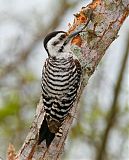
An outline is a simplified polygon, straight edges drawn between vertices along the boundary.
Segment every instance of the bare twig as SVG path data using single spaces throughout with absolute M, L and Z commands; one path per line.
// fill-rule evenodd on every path
M 49 148 L 47 149 L 44 142 L 38 146 L 37 144 L 38 132 L 42 122 L 44 118 L 44 110 L 43 105 L 41 99 L 38 106 L 34 121 L 32 125 L 29 133 L 27 137 L 16 158 L 22 160 L 32 160 L 50 159 L 54 160 L 61 159 L 61 157 L 67 135 L 72 123 L 73 119 L 75 116 L 78 109 L 78 103 L 81 94 L 89 79 L 93 73 L 98 64 L 105 53 L 106 50 L 109 46 L 115 39 L 120 28 L 125 19 L 129 13 L 128 9 L 129 5 L 128 0 L 123 0 L 123 4 L 119 1 L 110 0 L 110 3 L 107 3 L 107 1 L 95 0 L 87 6 L 82 8 L 82 9 L 77 15 L 71 28 L 69 32 L 70 32 L 83 25 L 86 23 L 90 16 L 91 20 L 86 29 L 84 33 L 82 33 L 81 39 L 82 39 L 80 48 L 80 40 L 78 40 L 70 46 L 80 61 L 84 73 L 82 77 L 82 81 L 80 91 L 78 94 L 78 97 L 70 113 L 73 116 L 68 116 L 66 120 L 63 125 L 63 136 L 60 138 L 54 138 L 53 142 Z
M 111 107 L 111 109 L 108 116 L 108 121 L 107 126 L 104 132 L 104 136 L 103 137 L 101 146 L 98 152 L 98 154 L 96 160 L 103 160 L 105 155 L 105 151 L 107 144 L 108 138 L 112 127 L 115 122 L 116 117 L 117 119 L 117 114 L 118 106 L 117 104 L 121 88 L 122 82 L 123 82 L 123 78 L 125 71 L 126 66 L 129 53 L 129 36 L 128 34 L 127 47 L 126 51 L 121 67 L 120 72 L 118 77 L 116 86 L 114 90 L 114 97 Z

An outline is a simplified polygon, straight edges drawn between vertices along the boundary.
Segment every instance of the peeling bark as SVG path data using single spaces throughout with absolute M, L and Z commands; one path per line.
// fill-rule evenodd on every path
M 37 145 L 38 133 L 42 122 L 44 117 L 44 108 L 41 99 L 37 107 L 35 118 L 29 132 L 23 145 L 19 151 L 15 159 L 20 160 L 42 160 L 40 159 L 49 160 L 57 160 L 61 159 L 61 156 L 63 152 L 65 143 L 68 133 L 73 121 L 73 117 L 75 117 L 79 108 L 78 104 L 81 94 L 89 79 L 94 72 L 98 64 L 104 55 L 106 50 L 110 45 L 117 37 L 118 32 L 124 21 L 129 13 L 129 0 L 94 0 L 92 3 L 82 8 L 80 12 L 75 15 L 74 23 L 70 26 L 69 32 L 70 32 L 83 26 L 87 21 L 90 17 L 90 21 L 86 27 L 85 32 L 81 33 L 81 44 L 75 43 L 71 44 L 71 49 L 79 59 L 83 69 L 83 73 L 81 87 L 78 93 L 78 97 L 75 103 L 73 108 L 71 109 L 70 114 L 65 121 L 63 125 L 63 136 L 60 138 L 55 138 L 49 148 L 47 149 L 44 141 L 41 145 Z

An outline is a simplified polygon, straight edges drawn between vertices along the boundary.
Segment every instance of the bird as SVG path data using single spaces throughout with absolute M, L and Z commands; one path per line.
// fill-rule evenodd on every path
M 71 43 L 72 38 L 79 34 L 82 31 L 77 31 L 74 33 L 68 35 L 67 32 L 63 31 L 54 31 L 45 36 L 43 44 L 48 56 L 43 67 L 42 73 L 41 84 L 42 92 L 42 96 L 43 106 L 44 104 L 45 115 L 40 128 L 39 131 L 38 141 L 38 145 L 40 145 L 42 141 L 46 140 L 46 147 L 48 148 L 53 140 L 55 136 L 59 137 L 63 136 L 62 125 L 68 115 L 71 108 L 72 108 L 75 101 L 76 100 L 78 91 L 80 87 L 82 71 L 81 65 L 78 59 L 75 55 L 70 49 Z

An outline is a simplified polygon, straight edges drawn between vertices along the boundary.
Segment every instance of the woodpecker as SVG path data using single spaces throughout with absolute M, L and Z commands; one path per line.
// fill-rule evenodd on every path
M 38 144 L 39 144 L 44 140 L 46 140 L 46 146 L 49 147 L 55 136 L 59 136 L 58 137 L 62 136 L 62 130 L 61 128 L 62 124 L 66 118 L 70 110 L 73 106 L 73 104 L 76 99 L 78 90 L 80 85 L 80 81 L 82 72 L 81 66 L 79 61 L 77 58 L 70 49 L 70 42 L 73 37 L 80 33 L 80 31 L 75 31 L 77 32 L 70 34 L 72 35 L 67 35 L 67 33 L 63 31 L 55 31 L 51 33 L 50 33 L 45 37 L 44 42 L 44 47 L 48 54 L 48 57 L 45 62 L 42 72 L 42 78 L 41 82 L 42 92 L 42 98 L 45 111 L 45 116 L 40 129 L 39 132 Z

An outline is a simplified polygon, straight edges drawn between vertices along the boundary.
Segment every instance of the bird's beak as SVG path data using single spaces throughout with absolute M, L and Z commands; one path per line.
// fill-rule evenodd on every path
M 63 45 L 64 45 L 68 44 L 71 39 L 72 38 L 79 34 L 79 33 L 83 32 L 83 31 L 86 27 L 88 24 L 90 20 L 89 18 L 88 20 L 84 26 L 80 29 L 79 30 L 74 32 L 69 35 L 68 36 L 66 40 Z
M 74 32 L 69 35 L 68 36 L 65 42 L 64 41 L 64 45 L 68 44 L 70 40 L 81 32 L 82 32 L 82 28 L 81 30 L 77 31 Z

